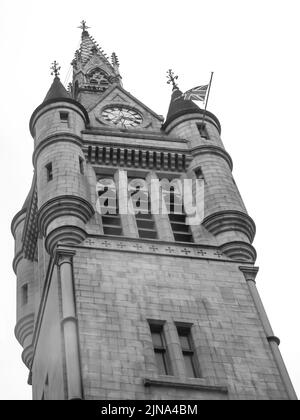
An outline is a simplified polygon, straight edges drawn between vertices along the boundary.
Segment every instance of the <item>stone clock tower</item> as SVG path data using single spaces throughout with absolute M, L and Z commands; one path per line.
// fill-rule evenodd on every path
M 88 32 L 83 21 L 81 45 L 73 61 L 73 80 L 67 91 L 58 77 L 58 66 L 53 64 L 54 80 L 44 100 L 33 112 L 30 123 L 34 146 L 33 154 L 34 176 L 27 200 L 11 222 L 15 243 L 14 271 L 17 277 L 17 319 L 15 334 L 23 349 L 22 358 L 29 371 L 29 383 L 36 399 L 297 399 L 279 350 L 279 340 L 273 333 L 256 288 L 256 252 L 251 244 L 255 234 L 255 224 L 248 214 L 232 175 L 232 161 L 221 140 L 221 126 L 215 115 L 198 107 L 193 101 L 183 99 L 181 92 L 174 82 L 169 109 L 165 120 L 123 88 L 117 56 L 107 57 Z M 204 216 L 198 224 L 189 224 L 185 207 L 174 209 L 178 191 L 171 182 L 175 180 L 200 180 L 204 188 Z M 120 211 L 125 201 L 132 210 L 135 193 L 140 196 L 135 208 L 144 204 L 151 211 L 154 193 L 150 185 L 157 185 L 160 193 L 170 183 L 169 195 L 161 194 L 158 207 L 169 211 L 128 212 Z M 124 173 L 130 187 L 124 192 L 119 190 Z

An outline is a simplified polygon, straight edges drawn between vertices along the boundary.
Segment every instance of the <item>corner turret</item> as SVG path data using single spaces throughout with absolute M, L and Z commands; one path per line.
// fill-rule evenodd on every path
M 221 137 L 221 126 L 219 121 L 213 113 L 202 109 L 189 99 L 185 99 L 185 95 L 180 91 L 175 80 L 173 73 L 169 71 L 170 80 L 173 85 L 173 90 L 166 120 L 161 129 L 168 134 L 188 140 L 189 148 L 193 158 L 189 167 L 190 176 L 204 177 L 205 185 L 203 226 L 215 236 L 224 254 L 230 257 L 254 262 L 257 254 L 251 244 L 255 234 L 255 224 L 248 214 L 232 175 L 232 159 L 225 149 Z
M 30 121 L 30 129 L 35 141 L 35 147 L 33 155 L 33 161 L 37 176 L 38 210 L 39 215 L 38 220 L 40 233 L 45 237 L 45 245 L 48 252 L 52 254 L 58 242 L 67 243 L 79 243 L 86 237 L 85 224 L 90 218 L 94 211 L 90 201 L 89 187 L 85 174 L 85 160 L 82 148 L 81 132 L 85 129 L 89 121 L 87 113 L 83 105 L 71 98 L 58 77 L 57 63 L 55 61 L 53 66 L 55 78 L 42 104 L 34 111 Z

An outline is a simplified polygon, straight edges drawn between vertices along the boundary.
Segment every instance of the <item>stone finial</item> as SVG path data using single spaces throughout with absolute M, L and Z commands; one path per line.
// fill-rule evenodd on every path
M 82 32 L 86 32 L 88 31 L 86 30 L 91 28 L 86 25 L 86 21 L 84 20 L 83 19 L 80 23 L 80 26 L 78 28 L 82 29 Z
M 167 82 L 168 84 L 172 84 L 173 86 L 173 90 L 178 89 L 178 85 L 177 85 L 176 81 L 178 78 L 178 76 L 174 74 L 174 73 L 170 68 L 167 72 L 167 80 L 168 78 Z
M 58 63 L 57 63 L 55 59 L 50 68 L 52 71 L 51 70 L 51 75 L 55 75 L 53 76 L 58 77 L 60 73 L 59 71 L 61 68 Z
M 119 67 L 119 61 L 117 56 L 116 53 L 113 52 L 111 56 L 111 59 L 113 67 Z

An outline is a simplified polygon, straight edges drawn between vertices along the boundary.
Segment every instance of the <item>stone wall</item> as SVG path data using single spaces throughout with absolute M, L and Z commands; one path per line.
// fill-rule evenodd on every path
M 199 258 L 180 257 L 122 252 L 78 246 L 74 261 L 74 270 L 85 398 L 90 399 L 228 399 L 283 399 L 287 397 L 262 326 L 243 275 L 239 269 L 239 264 L 227 261 Z M 164 329 L 174 376 L 158 376 L 148 319 L 164 321 Z M 201 378 L 192 379 L 186 377 L 183 360 L 175 324 L 179 322 L 190 323 L 196 354 L 201 370 Z M 175 382 L 175 386 L 168 385 L 168 380 Z M 145 379 L 149 379 L 148 386 L 144 386 Z M 224 386 L 229 391 L 224 393 Z

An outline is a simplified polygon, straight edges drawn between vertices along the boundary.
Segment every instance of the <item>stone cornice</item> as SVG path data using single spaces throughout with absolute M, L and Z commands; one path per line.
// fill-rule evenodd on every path
M 233 167 L 233 163 L 231 158 L 229 154 L 222 148 L 218 146 L 214 145 L 199 145 L 189 150 L 190 153 L 194 156 L 196 156 L 204 154 L 213 154 L 222 157 L 227 163 L 232 171 Z
M 280 344 L 280 339 L 276 336 L 267 336 L 268 343 L 269 342 L 275 342 L 277 345 L 278 347 Z
M 113 129 L 109 130 L 108 128 L 100 128 L 92 128 L 81 131 L 83 135 L 99 135 L 103 136 L 114 137 L 131 138 L 135 140 L 145 140 L 164 141 L 175 142 L 187 144 L 188 140 L 181 138 L 173 136 L 168 135 L 160 132 L 150 131 L 142 130 L 144 131 L 132 130 L 128 131 L 128 129 L 119 129 L 117 130 Z M 84 139 L 84 142 L 88 142 L 89 140 Z
M 228 242 L 222 245 L 220 248 L 224 254 L 233 259 L 237 261 L 237 260 L 244 261 L 255 262 L 257 256 L 255 248 L 250 244 L 245 242 L 237 241 L 231 241 L 233 242 Z
M 259 270 L 259 267 L 239 266 L 240 271 L 242 271 L 247 282 L 248 281 L 253 281 L 255 284 L 255 279 L 257 274 Z
M 25 220 L 26 214 L 27 209 L 26 208 L 22 208 L 13 218 L 11 224 L 11 232 L 14 238 L 15 238 L 15 232 L 19 224 Z
M 94 213 L 94 209 L 90 203 L 86 200 L 80 197 L 71 195 L 62 195 L 51 199 L 44 203 L 40 208 L 38 212 L 38 221 L 39 229 L 45 236 L 48 225 L 54 220 L 58 217 L 63 216 L 73 216 L 77 217 L 86 223 Z
M 204 218 L 203 223 L 202 223 L 207 230 L 214 235 L 229 231 L 239 231 L 245 234 L 248 238 L 251 244 L 254 238 L 256 229 L 255 224 L 251 217 L 247 214 L 240 211 L 234 210 L 225 210 L 223 211 L 216 212 Z
M 29 370 L 30 368 L 32 363 L 33 357 L 33 345 L 31 344 L 24 348 L 24 349 L 22 353 L 22 359 L 24 363 L 27 367 Z
M 173 129 L 178 125 L 183 122 L 197 119 L 201 122 L 203 120 L 204 110 L 198 109 L 192 110 L 183 110 L 175 114 L 168 120 L 162 125 L 162 130 L 167 133 Z M 221 135 L 221 125 L 219 121 L 215 115 L 208 111 L 207 110 L 204 117 L 204 121 L 212 123 L 216 128 Z
M 148 254 L 152 255 L 169 256 L 180 258 L 184 258 L 201 259 L 215 261 L 234 263 L 241 263 L 241 260 L 234 260 L 223 253 L 220 247 L 209 245 L 205 245 L 193 243 L 183 243 L 173 242 L 151 239 L 145 239 L 131 238 L 122 236 L 90 235 L 80 244 L 71 246 L 75 248 L 88 248 L 105 250 L 114 252 L 133 253 Z
M 23 252 L 22 250 L 20 251 L 14 256 L 13 263 L 12 262 L 13 269 L 15 273 L 16 275 L 17 273 L 17 267 L 19 263 L 23 258 L 24 256 L 23 257 Z
M 43 149 L 51 144 L 58 142 L 70 142 L 82 147 L 82 141 L 81 137 L 80 137 L 75 134 L 68 132 L 61 132 L 59 133 L 55 133 L 48 136 L 39 142 L 33 153 L 32 158 L 33 165 L 35 168 L 36 164 L 36 161 L 39 154 Z
M 56 265 L 60 265 L 62 261 L 63 260 L 67 259 L 70 263 L 75 254 L 76 256 L 76 251 L 67 247 L 61 246 L 63 245 L 58 245 L 58 246 L 55 251 L 54 256 L 54 262 Z
M 107 146 L 95 144 L 87 147 L 84 150 L 87 161 L 93 164 L 108 165 L 119 167 L 145 168 L 169 171 L 176 171 L 181 172 L 187 169 L 192 159 L 191 155 L 186 153 L 179 153 L 176 151 L 169 152 L 156 150 L 145 150 L 145 146 L 143 149 L 135 148 L 134 145 L 124 148 L 117 146 Z
M 46 236 L 45 243 L 45 247 L 47 251 L 50 255 L 53 255 L 58 244 L 61 243 L 74 244 L 78 244 L 82 242 L 87 236 L 85 230 L 82 229 L 76 226 L 70 225 L 64 225 L 54 229 Z
M 28 335 L 33 334 L 34 322 L 34 313 L 32 312 L 20 318 L 15 327 L 15 335 L 19 343 L 23 346 L 23 344 Z

